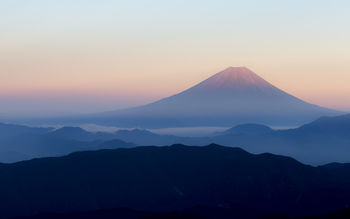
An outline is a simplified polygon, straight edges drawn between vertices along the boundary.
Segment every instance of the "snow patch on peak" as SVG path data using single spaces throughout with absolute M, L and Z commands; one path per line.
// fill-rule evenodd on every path
M 194 87 L 194 89 L 207 90 L 216 90 L 220 89 L 231 90 L 244 90 L 251 89 L 264 90 L 274 88 L 274 86 L 269 83 L 259 76 L 252 71 L 245 67 L 229 67 L 222 71 L 221 71 Z

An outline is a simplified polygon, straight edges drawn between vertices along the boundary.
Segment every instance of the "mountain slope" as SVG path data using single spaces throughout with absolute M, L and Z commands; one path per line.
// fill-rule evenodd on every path
M 229 67 L 195 86 L 178 94 L 171 96 L 150 104 L 143 106 L 96 115 L 91 118 L 87 118 L 90 122 L 116 125 L 120 127 L 144 127 L 149 128 L 195 126 L 229 126 L 239 123 L 260 123 L 270 125 L 300 125 L 322 116 L 339 114 L 339 112 L 307 103 L 275 87 L 245 67 Z
M 348 176 L 350 172 L 349 166 L 337 167 L 336 170 L 323 167 L 313 167 L 302 164 L 290 158 L 268 154 L 254 155 L 237 148 L 230 148 L 213 145 L 205 147 L 192 147 L 179 145 L 168 147 L 141 147 L 130 149 L 107 150 L 75 153 L 64 157 L 39 159 L 11 164 L 0 164 L 0 213 L 1 217 L 31 214 L 42 212 L 61 212 L 77 210 L 89 210 L 125 207 L 139 210 L 154 211 L 167 211 L 187 209 L 199 206 L 209 206 L 229 209 L 241 209 L 233 214 L 248 214 L 265 215 L 269 213 L 275 213 L 293 216 L 326 213 L 343 207 L 350 203 L 350 180 Z

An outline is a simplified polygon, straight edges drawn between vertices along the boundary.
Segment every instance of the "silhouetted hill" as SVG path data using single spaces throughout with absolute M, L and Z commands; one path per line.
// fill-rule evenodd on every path
M 40 214 L 32 216 L 17 217 L 11 219 L 206 219 L 205 217 L 199 216 L 191 213 L 181 212 L 177 212 L 159 213 L 151 212 L 139 211 L 123 208 L 117 209 L 101 210 L 81 212 L 59 213 L 52 213 Z
M 305 217 L 299 218 L 302 219 L 349 219 L 350 217 L 350 208 L 346 208 L 332 213 L 319 216 Z
M 264 125 L 256 124 L 241 124 L 243 125 L 238 125 L 225 131 L 226 132 L 216 133 L 222 135 L 226 135 L 237 134 L 235 135 L 244 134 L 264 134 L 271 133 L 273 130 L 269 127 Z
M 270 152 L 283 155 L 291 156 L 299 160 L 307 163 L 318 164 L 333 162 L 350 162 L 349 153 L 350 155 L 350 118 L 349 114 L 344 116 L 332 117 L 324 117 L 310 123 L 294 129 L 270 131 L 270 133 L 267 128 L 265 133 L 264 131 L 258 132 L 254 130 L 243 132 L 240 134 L 236 132 L 233 133 L 229 130 L 225 132 L 222 135 L 213 137 L 211 141 L 223 145 L 238 146 L 255 153 Z
M 118 139 L 113 139 L 115 140 L 106 141 L 98 145 L 98 147 L 94 149 L 108 149 L 125 148 L 136 147 L 136 145 L 132 143 L 128 143 Z
M 23 154 L 30 158 L 49 156 L 60 156 L 77 151 L 86 150 L 90 148 L 97 147 L 102 142 L 98 141 L 90 142 L 85 142 L 73 140 L 57 138 L 52 137 L 43 135 L 22 135 L 24 136 L 19 136 L 6 140 L 2 146 L 1 144 L 1 150 L 6 151 L 12 151 Z
M 5 162 L 10 163 L 18 161 L 31 159 L 35 158 L 46 157 L 61 156 L 69 154 L 73 152 L 82 151 L 92 150 L 107 149 L 113 149 L 123 147 L 134 147 L 136 144 L 125 142 L 121 140 L 115 139 L 107 141 L 82 141 L 72 140 L 50 136 L 42 135 L 26 135 L 10 139 L 7 141 L 5 141 L 6 144 L 1 145 L 0 156 L 0 162 Z
M 332 117 L 322 117 L 308 124 L 306 124 L 300 127 L 298 131 L 300 132 L 304 132 L 306 134 L 316 134 L 321 135 L 325 134 L 328 136 L 332 135 L 333 136 L 345 137 L 349 137 L 350 129 L 350 114 L 340 116 Z
M 4 162 L 8 163 L 35 158 L 66 155 L 73 152 L 88 150 L 94 150 L 108 148 L 112 149 L 122 147 L 130 147 L 135 146 L 134 144 L 125 142 L 116 138 L 114 134 L 100 132 L 96 133 L 89 132 L 77 127 L 65 127 L 54 131 L 52 128 L 35 128 L 23 126 L 0 124 L 0 130 L 3 129 L 0 138 L 0 162 Z
M 51 128 L 39 128 L 31 127 L 20 125 L 8 124 L 0 123 L 0 139 L 4 138 L 8 138 L 21 135 L 34 134 L 44 134 L 54 129 Z
M 350 203 L 350 169 L 346 167 L 337 167 L 337 171 L 324 167 L 313 167 L 302 164 L 291 158 L 269 154 L 254 155 L 237 148 L 232 148 L 213 145 L 202 147 L 192 147 L 180 145 L 176 145 L 169 147 L 141 147 L 128 149 L 105 150 L 74 153 L 66 157 L 37 159 L 11 164 L 0 164 L 0 211 L 2 216 L 12 216 L 38 213 L 43 212 L 55 212 L 80 211 L 126 207 L 143 211 L 180 211 L 198 206 L 208 206 L 224 208 L 234 216 L 241 215 L 265 215 L 269 213 L 276 213 L 291 216 L 322 214 L 344 207 Z
M 5 163 L 10 163 L 18 161 L 28 160 L 34 157 L 18 152 L 9 150 L 7 151 L 0 151 L 0 162 Z
M 51 137 L 65 139 L 81 141 L 85 141 L 104 140 L 111 140 L 115 138 L 115 135 L 111 133 L 99 132 L 93 133 L 95 132 L 89 132 L 79 127 L 63 127 L 47 134 L 47 135 Z
M 267 216 L 260 218 L 263 219 L 349 219 L 350 217 L 350 208 L 346 208 L 328 214 L 313 216 L 298 217 L 294 218 L 289 217 L 285 216 L 277 216 L 279 215 L 273 216 Z
M 123 208 L 119 208 L 117 209 L 98 210 L 92 211 L 79 211 L 63 213 L 43 213 L 31 216 L 21 216 L 13 218 L 11 219 L 117 219 L 140 219 L 145 217 L 146 216 L 151 215 L 154 213 L 133 210 L 131 209 Z
M 203 145 L 208 144 L 211 142 L 206 138 L 194 138 L 180 137 L 172 135 L 162 135 L 151 132 L 147 130 L 135 129 L 131 130 L 120 130 L 115 133 L 115 137 L 124 141 L 134 143 L 140 146 L 151 145 L 163 146 L 166 145 L 178 144 L 179 143 L 192 145 L 190 144 L 194 143 L 192 144 Z
M 92 143 L 87 144 L 78 141 L 61 138 L 56 138 L 50 137 L 51 133 L 53 132 L 53 128 L 41 128 L 29 127 L 20 125 L 0 124 L 0 162 L 12 162 L 20 160 L 28 159 L 36 157 L 49 156 L 55 156 L 64 155 L 71 152 L 81 150 L 86 150 L 90 144 L 93 145 Z
M 221 218 L 232 219 L 232 215 L 234 215 L 230 209 L 224 208 L 217 208 L 213 211 L 210 207 L 198 207 L 200 208 L 190 209 L 180 212 L 159 213 L 153 212 L 138 211 L 124 208 L 116 209 L 99 210 L 93 211 L 80 212 L 58 213 L 50 213 L 40 214 L 32 216 L 23 216 L 12 218 L 10 219 L 75 219 L 79 218 L 88 219 L 116 219 L 114 218 L 123 219 L 190 219 L 203 219 L 207 218 L 210 219 Z M 291 217 L 280 215 L 273 215 L 260 217 L 260 219 L 350 219 L 350 208 L 346 208 L 328 214 L 313 216 Z M 248 215 L 242 215 L 233 218 L 255 218 L 254 216 Z M 207 217 L 201 216 L 199 215 L 207 215 Z M 193 211 L 199 213 L 196 215 Z

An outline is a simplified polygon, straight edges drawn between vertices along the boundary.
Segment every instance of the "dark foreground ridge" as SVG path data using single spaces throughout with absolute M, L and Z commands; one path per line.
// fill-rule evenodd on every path
M 208 219 L 205 217 L 199 216 L 192 213 L 186 212 L 172 212 L 160 213 L 140 211 L 124 208 L 116 209 L 101 210 L 81 212 L 56 213 L 47 213 L 39 214 L 31 216 L 16 217 L 11 219 L 166 219 Z
M 277 216 L 267 216 L 260 218 L 263 219 L 349 219 L 350 217 L 350 208 L 345 208 L 347 209 L 342 209 L 328 214 L 313 216 L 307 216 L 303 217 L 291 218 L 290 217 L 275 215 Z
M 0 164 L 0 213 L 2 218 L 24 215 L 32 215 L 42 212 L 54 212 L 91 211 L 101 209 L 109 209 L 125 207 L 139 211 L 154 212 L 163 212 L 182 211 L 188 209 L 195 209 L 199 206 L 209 206 L 198 211 L 194 211 L 196 215 L 211 218 L 228 218 L 227 216 L 239 218 L 257 218 L 269 214 L 278 214 L 290 216 L 298 216 L 324 214 L 346 207 L 350 204 L 350 165 L 336 165 L 320 167 L 314 167 L 302 164 L 291 158 L 269 154 L 254 155 L 237 148 L 233 148 L 211 145 L 204 147 L 192 147 L 181 145 L 174 145 L 166 147 L 140 147 L 128 149 L 105 150 L 73 153 L 67 156 L 56 158 L 45 158 L 11 164 Z
M 57 213 L 51 213 L 39 214 L 31 216 L 16 217 L 11 219 L 48 219 L 46 218 L 55 219 L 75 219 L 79 218 L 88 219 L 116 219 L 114 218 L 123 219 L 205 219 L 210 217 L 198 216 L 204 212 L 205 212 L 205 208 L 203 207 L 201 208 L 193 209 L 181 212 L 175 212 L 161 213 L 138 211 L 124 208 L 116 209 L 99 210 L 93 211 L 79 212 Z M 338 211 L 323 215 L 313 216 L 309 216 L 293 218 L 285 216 L 280 215 L 276 215 L 264 216 L 259 219 L 350 219 L 350 208 L 346 208 Z M 218 212 L 212 211 L 211 216 L 215 213 L 223 218 L 231 218 L 231 214 L 226 214 L 228 213 L 221 209 L 222 210 Z M 215 215 L 209 218 L 217 218 Z

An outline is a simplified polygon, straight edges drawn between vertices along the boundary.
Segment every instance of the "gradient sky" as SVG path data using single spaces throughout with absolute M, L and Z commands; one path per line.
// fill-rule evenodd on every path
M 228 66 L 246 66 L 276 86 L 306 101 L 324 106 L 350 111 L 350 2 L 345 0 L 284 0 L 266 1 L 180 0 L 173 1 L 155 0 L 130 0 L 126 1 L 110 0 L 1 0 L 0 5 L 0 115 L 35 115 L 102 111 L 142 104 L 179 92 L 195 84 Z

